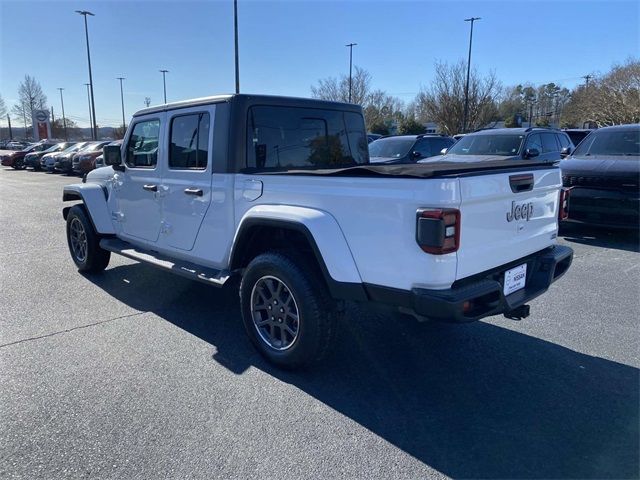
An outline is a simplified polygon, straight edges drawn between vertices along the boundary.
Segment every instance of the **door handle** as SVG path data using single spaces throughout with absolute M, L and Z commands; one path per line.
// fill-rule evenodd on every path
M 188 195 L 201 196 L 199 197 L 203 196 L 203 191 L 202 189 L 190 188 L 186 188 L 183 192 Z
M 143 189 L 147 191 L 156 192 L 158 191 L 158 187 L 157 185 L 145 184 L 147 185 L 143 185 Z

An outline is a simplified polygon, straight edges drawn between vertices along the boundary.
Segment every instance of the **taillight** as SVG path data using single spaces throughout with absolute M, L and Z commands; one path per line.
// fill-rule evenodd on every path
M 417 210 L 416 241 L 422 250 L 428 253 L 437 255 L 451 253 L 457 251 L 459 247 L 460 235 L 460 211 L 457 209 L 425 209 Z
M 570 192 L 571 188 L 561 187 L 559 195 L 559 205 L 558 220 L 562 221 L 567 219 L 568 217 L 569 202 Z

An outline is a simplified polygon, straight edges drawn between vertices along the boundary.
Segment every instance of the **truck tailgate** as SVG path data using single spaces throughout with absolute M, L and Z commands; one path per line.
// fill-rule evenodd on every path
M 560 168 L 551 168 L 509 173 L 487 174 L 460 177 L 461 213 L 461 233 L 456 276 L 457 280 L 502 265 L 543 249 L 556 243 L 559 200 L 559 188 L 561 184 Z

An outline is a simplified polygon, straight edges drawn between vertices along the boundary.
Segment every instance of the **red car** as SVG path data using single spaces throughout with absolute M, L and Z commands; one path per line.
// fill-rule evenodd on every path
M 41 141 L 22 150 L 14 152 L 10 154 L 3 156 L 1 162 L 2 166 L 10 166 L 16 169 L 25 169 L 24 159 L 27 154 L 33 152 L 39 152 L 48 149 L 56 144 L 58 142 L 46 141 Z
M 99 142 L 93 142 L 72 157 L 72 169 L 75 174 L 84 174 L 94 169 L 96 164 L 96 158 L 102 154 L 102 147 L 110 143 L 109 141 L 103 141 Z

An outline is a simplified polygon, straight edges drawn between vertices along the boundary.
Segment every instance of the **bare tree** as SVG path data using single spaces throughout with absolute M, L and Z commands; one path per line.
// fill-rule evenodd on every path
M 582 85 L 575 89 L 566 105 L 562 119 L 564 125 L 581 126 L 586 122 L 596 124 L 600 127 L 612 125 L 640 122 L 640 61 L 631 59 L 622 65 L 615 65 L 610 72 L 603 76 L 596 76 L 588 86 Z
M 12 107 L 12 116 L 23 121 L 27 136 L 29 130 L 28 125 L 30 125 L 32 112 L 35 109 L 48 109 L 47 104 L 47 97 L 43 92 L 41 86 L 37 80 L 29 75 L 25 75 L 24 79 L 21 83 L 18 89 L 18 102 Z
M 461 132 L 464 112 L 464 95 L 466 76 L 466 64 L 463 60 L 453 64 L 443 62 L 435 63 L 435 77 L 429 88 L 421 90 L 414 101 L 417 118 L 422 121 L 434 121 L 446 133 L 453 134 Z M 473 130 L 484 126 L 497 119 L 497 99 L 501 92 L 501 85 L 492 71 L 487 77 L 481 77 L 474 68 L 470 74 L 469 87 L 469 102 L 468 129 Z
M 387 94 L 384 90 L 371 90 L 371 75 L 365 70 L 355 65 L 352 86 L 352 103 L 361 105 L 363 109 L 366 123 L 369 129 L 378 128 L 388 128 L 391 122 L 401 120 L 403 104 L 399 99 Z M 348 102 L 349 96 L 349 77 L 343 74 L 339 79 L 334 77 L 329 77 L 318 81 L 317 85 L 311 86 L 312 97 L 332 101 Z
M 343 75 L 339 78 L 331 77 L 319 80 L 317 85 L 311 87 L 312 97 L 320 99 L 342 102 L 348 102 L 349 96 L 349 76 Z M 368 71 L 355 65 L 352 80 L 352 103 L 356 104 L 363 105 L 370 93 L 371 76 Z

